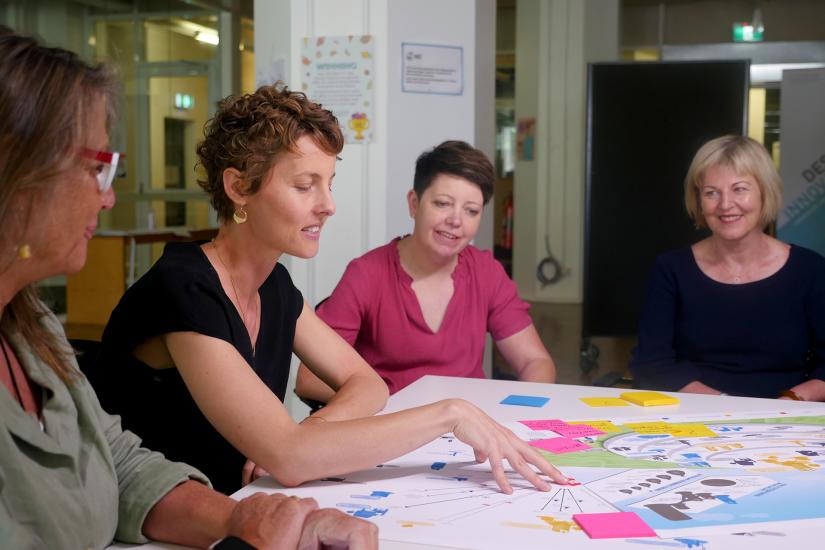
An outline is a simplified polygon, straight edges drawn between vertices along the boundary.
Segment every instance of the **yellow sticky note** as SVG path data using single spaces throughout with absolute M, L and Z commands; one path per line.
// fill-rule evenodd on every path
M 568 424 L 573 424 L 588 425 L 594 428 L 602 431 L 608 433 L 612 433 L 621 432 L 622 430 L 617 426 L 610 421 L 606 420 L 591 420 L 587 421 L 568 421 Z
M 679 404 L 679 401 L 677 398 L 657 392 L 649 391 L 640 391 L 636 392 L 625 392 L 620 395 L 621 398 L 632 403 L 643 406 L 655 406 Z
M 669 424 L 667 429 L 670 434 L 676 437 L 714 437 L 718 435 L 705 425 L 696 423 L 694 424 Z
M 626 406 L 630 405 L 623 399 L 611 397 L 584 397 L 579 399 L 586 404 L 592 407 L 603 407 Z
M 648 422 L 630 423 L 624 424 L 624 426 L 640 434 L 668 434 L 671 425 L 665 422 L 659 421 L 654 422 Z

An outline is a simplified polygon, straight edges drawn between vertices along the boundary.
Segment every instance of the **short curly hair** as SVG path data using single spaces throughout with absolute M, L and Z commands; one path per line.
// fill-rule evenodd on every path
M 340 154 L 344 144 L 343 134 L 335 116 L 319 104 L 308 99 L 304 93 L 292 91 L 280 83 L 260 87 L 252 94 L 229 96 L 218 103 L 217 113 L 206 123 L 204 140 L 197 145 L 198 164 L 202 169 L 198 182 L 208 195 L 221 222 L 230 219 L 235 209 L 223 186 L 223 172 L 230 167 L 240 172 L 246 185 L 245 194 L 256 194 L 280 152 L 295 152 L 297 140 L 308 134 L 321 149 L 332 155 Z

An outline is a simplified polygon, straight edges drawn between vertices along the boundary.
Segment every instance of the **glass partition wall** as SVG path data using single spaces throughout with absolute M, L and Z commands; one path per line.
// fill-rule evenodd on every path
M 118 199 L 113 209 L 102 213 L 99 225 L 99 235 L 124 238 L 124 287 L 146 270 L 162 252 L 164 237 L 217 226 L 216 215 L 197 183 L 195 147 L 218 100 L 229 94 L 254 90 L 254 59 L 251 2 L 119 1 L 93 0 L 61 1 L 50 0 L 5 2 L 0 8 L 0 22 L 14 29 L 41 37 L 46 43 L 74 51 L 89 61 L 106 61 L 117 67 L 123 87 L 120 121 L 111 138 L 111 149 L 124 152 L 114 184 Z M 65 278 L 56 278 L 46 282 L 44 292 L 54 308 L 65 312 Z

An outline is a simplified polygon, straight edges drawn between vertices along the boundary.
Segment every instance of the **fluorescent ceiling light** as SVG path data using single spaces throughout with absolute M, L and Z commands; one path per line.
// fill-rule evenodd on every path
M 194 34 L 194 37 L 197 41 L 213 45 L 219 45 L 219 37 L 217 33 L 203 31 L 199 31 Z
M 784 70 L 801 69 L 812 69 L 825 67 L 825 63 L 782 63 L 778 64 L 752 64 L 750 67 L 750 79 L 752 84 L 756 83 L 779 82 L 782 80 L 782 73 Z
M 219 45 L 219 35 L 217 30 L 208 26 L 202 25 L 185 19 L 177 18 L 171 18 L 173 25 L 172 30 L 190 36 L 203 43 L 214 45 Z

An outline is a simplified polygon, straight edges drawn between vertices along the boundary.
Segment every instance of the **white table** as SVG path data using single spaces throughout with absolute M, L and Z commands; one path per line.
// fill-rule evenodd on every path
M 631 406 L 627 407 L 593 408 L 580 401 L 580 397 L 617 397 L 626 390 L 610 388 L 426 376 L 391 397 L 383 413 L 389 413 L 447 398 L 461 398 L 471 402 L 500 422 L 513 422 L 521 420 L 556 418 L 570 420 L 592 420 L 618 417 L 624 421 L 651 421 L 675 415 L 684 423 L 685 418 L 751 418 L 812 413 L 825 416 L 825 404 L 789 401 L 687 394 L 676 394 L 681 401 L 678 405 L 654 407 Z M 781 536 L 737 536 L 724 534 L 701 537 L 709 543 L 705 547 L 722 550 L 735 549 L 776 548 L 780 545 L 797 548 L 818 548 L 817 539 L 825 530 L 825 519 L 789 530 Z M 550 401 L 542 407 L 509 406 L 498 403 L 509 394 L 549 397 Z M 623 539 L 607 540 L 588 540 L 586 546 L 596 548 L 636 548 L 641 550 L 643 544 L 657 547 L 652 538 L 630 544 Z M 280 490 L 270 478 L 259 480 L 236 493 L 233 497 L 242 498 L 256 491 L 275 492 Z M 423 545 L 381 538 L 381 548 L 402 549 L 443 548 L 444 546 Z M 312 486 L 289 491 L 302 496 L 314 496 Z M 664 540 L 658 547 L 689 547 Z M 172 545 L 146 545 L 145 548 L 177 548 Z M 809 475 L 825 476 L 825 472 L 814 472 Z
M 500 422 L 507 422 L 531 419 L 550 418 L 575 419 L 581 420 L 602 418 L 607 413 L 624 417 L 655 418 L 669 414 L 699 414 L 770 412 L 788 412 L 820 409 L 825 415 L 825 403 L 814 403 L 783 400 L 747 398 L 724 396 L 672 393 L 680 399 L 680 404 L 673 406 L 646 407 L 593 408 L 580 401 L 580 397 L 593 397 L 618 396 L 622 393 L 631 390 L 614 388 L 477 379 L 472 379 L 436 376 L 426 376 L 391 396 L 383 412 L 388 413 L 448 398 L 461 398 L 471 402 Z M 552 400 L 542 408 L 500 405 L 501 398 L 509 394 L 545 396 Z

